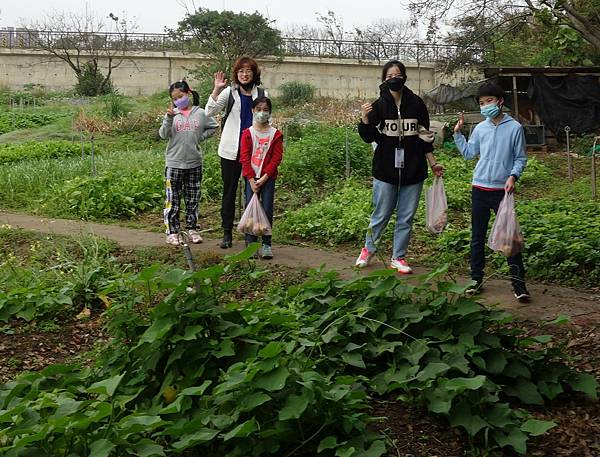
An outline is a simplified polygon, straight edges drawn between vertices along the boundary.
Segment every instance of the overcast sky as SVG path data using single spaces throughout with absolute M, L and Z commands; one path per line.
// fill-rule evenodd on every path
M 359 0 L 209 0 L 196 0 L 196 6 L 219 10 L 226 9 L 238 12 L 243 11 L 251 13 L 256 11 L 276 21 L 276 27 L 282 29 L 292 25 L 316 25 L 316 13 L 326 14 L 328 10 L 334 11 L 338 17 L 342 18 L 345 28 L 350 29 L 354 25 L 364 25 L 383 17 L 402 19 L 407 19 L 407 12 L 401 0 L 379 0 L 375 2 Z M 82 11 L 86 4 L 100 15 L 107 15 L 111 12 L 118 16 L 125 12 L 129 18 L 135 17 L 141 32 L 163 32 L 165 26 L 174 27 L 185 14 L 185 10 L 177 0 L 28 0 L 29 1 L 0 0 L 0 27 L 16 26 L 23 21 L 39 19 L 44 13 L 54 9 L 64 11 Z M 192 0 L 187 0 L 189 6 Z

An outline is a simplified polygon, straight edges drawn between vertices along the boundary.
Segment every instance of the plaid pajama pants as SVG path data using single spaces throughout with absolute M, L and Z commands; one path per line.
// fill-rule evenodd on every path
M 186 213 L 186 229 L 197 229 L 198 205 L 201 191 L 202 167 L 198 167 L 189 169 L 184 169 L 165 167 L 165 185 L 166 195 L 164 211 L 164 222 L 167 234 L 179 233 L 180 229 L 179 215 L 180 211 L 180 203 L 182 192 L 184 200 Z

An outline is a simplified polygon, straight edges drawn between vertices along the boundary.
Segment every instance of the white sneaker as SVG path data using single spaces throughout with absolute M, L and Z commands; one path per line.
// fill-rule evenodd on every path
M 273 259 L 273 255 L 272 248 L 270 245 L 262 245 L 262 247 L 260 251 L 260 254 L 261 258 L 266 259 Z
M 390 265 L 391 268 L 396 269 L 399 273 L 404 274 L 411 274 L 413 271 L 404 258 L 400 258 L 396 259 L 392 259 Z
M 195 230 L 188 230 L 188 234 L 190 241 L 194 244 L 198 244 L 203 242 L 203 240 L 200 234 Z
M 166 238 L 166 243 L 175 246 L 179 246 L 180 243 L 179 240 L 178 234 L 168 234 Z
M 355 263 L 355 267 L 361 268 L 366 267 L 373 256 L 374 254 L 369 252 L 365 246 L 361 250 L 360 254 Z

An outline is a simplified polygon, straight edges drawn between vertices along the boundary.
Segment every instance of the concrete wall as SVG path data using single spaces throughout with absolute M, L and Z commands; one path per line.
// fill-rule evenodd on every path
M 377 96 L 382 64 L 375 61 L 361 61 L 341 59 L 287 57 L 282 63 L 272 59 L 263 59 L 260 63 L 263 68 L 262 78 L 264 87 L 274 96 L 278 95 L 278 88 L 283 82 L 295 80 L 309 82 L 315 86 L 319 95 L 341 98 L 350 97 L 361 97 L 369 98 Z M 113 71 L 113 84 L 122 93 L 128 95 L 146 95 L 165 90 L 171 82 L 185 77 L 190 81 L 189 70 L 207 59 L 201 55 L 172 52 L 134 52 Z M 76 81 L 73 73 L 66 63 L 42 51 L 19 49 L 0 49 L 0 86 L 17 89 L 26 84 L 39 84 L 53 90 L 66 90 L 72 88 Z M 436 73 L 432 63 L 418 65 L 406 62 L 408 77 L 408 86 L 417 93 L 422 93 L 437 86 Z

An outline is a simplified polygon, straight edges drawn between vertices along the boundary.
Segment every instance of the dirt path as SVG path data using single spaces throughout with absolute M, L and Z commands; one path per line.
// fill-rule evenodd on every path
M 519 317 L 534 320 L 552 318 L 559 314 L 571 315 L 573 323 L 580 325 L 600 324 L 600 294 L 547 284 L 528 284 L 533 299 L 527 304 L 520 304 L 514 299 L 509 283 L 504 280 L 488 280 L 481 300 L 488 305 L 496 304 Z M 49 218 L 4 212 L 0 211 L 0 225 L 5 224 L 23 229 L 47 233 L 73 236 L 91 234 L 114 241 L 123 247 L 138 247 L 165 246 L 163 234 L 112 225 L 105 225 L 81 221 Z M 352 266 L 355 258 L 336 252 L 296 246 L 274 245 L 275 258 L 270 263 L 292 267 L 304 267 L 315 268 L 325 264 L 326 269 L 338 270 L 345 278 L 356 274 Z M 232 250 L 224 251 L 218 248 L 216 239 L 205 239 L 204 243 L 192 246 L 194 251 L 228 254 L 241 250 L 244 244 L 238 241 Z M 414 269 L 417 275 L 429 271 L 423 268 L 418 267 Z M 383 266 L 381 264 L 369 266 L 365 271 L 371 271 Z

